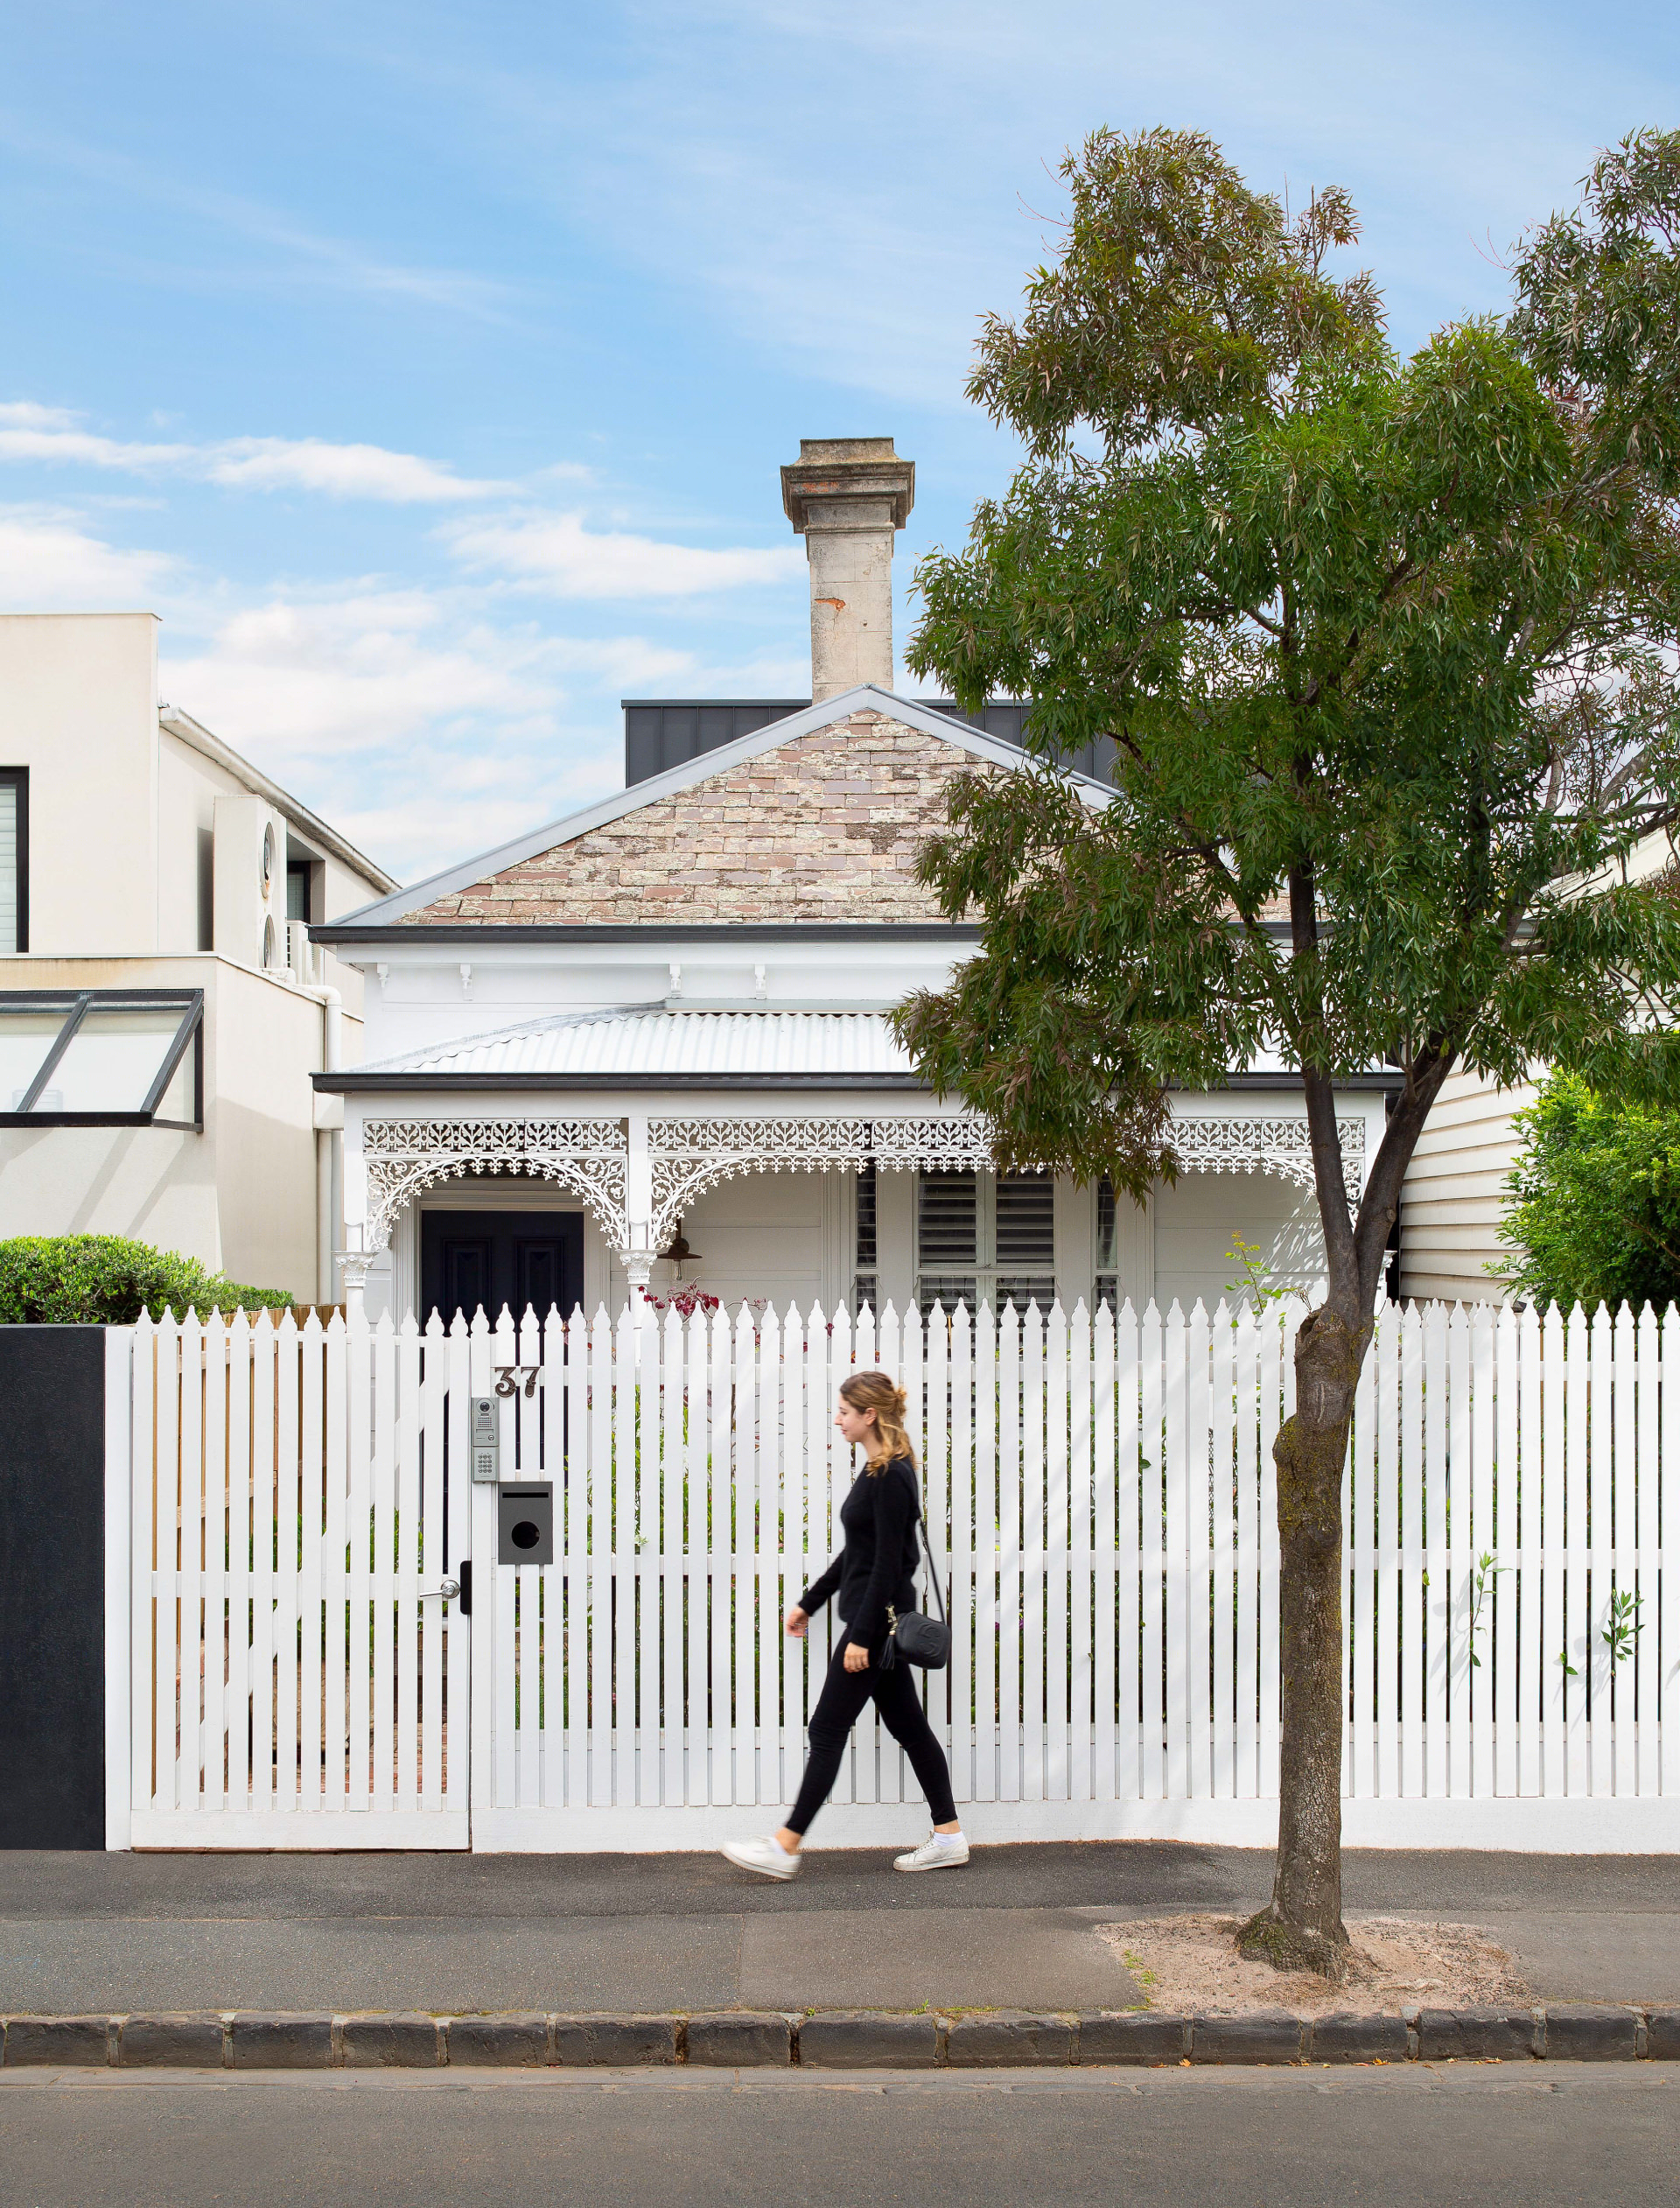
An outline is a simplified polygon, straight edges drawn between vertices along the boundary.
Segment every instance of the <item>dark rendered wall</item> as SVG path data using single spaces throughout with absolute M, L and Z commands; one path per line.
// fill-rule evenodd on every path
M 104 1564 L 105 1335 L 99 1327 L 0 1326 L 0 1847 L 102 1849 L 105 1844 Z

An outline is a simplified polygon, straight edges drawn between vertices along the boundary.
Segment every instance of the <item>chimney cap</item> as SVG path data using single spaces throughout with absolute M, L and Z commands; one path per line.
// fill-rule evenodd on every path
M 804 534 L 812 527 L 857 527 L 858 521 L 840 516 L 850 501 L 867 501 L 878 509 L 869 519 L 878 525 L 903 529 L 914 501 L 914 465 L 896 455 L 892 437 L 802 439 L 799 461 L 781 466 L 784 508 L 796 533 Z

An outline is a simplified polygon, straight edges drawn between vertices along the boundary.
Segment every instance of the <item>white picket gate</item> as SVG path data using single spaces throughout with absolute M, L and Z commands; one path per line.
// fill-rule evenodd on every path
M 956 1630 L 952 1668 L 927 1680 L 967 1829 L 982 1840 L 1162 1835 L 1264 1843 L 1275 1833 L 1279 1690 L 1272 1438 L 1292 1400 L 1291 1314 L 1194 1311 L 934 1317 L 628 1314 L 443 1328 L 214 1319 L 131 1330 L 131 1398 L 112 1525 L 112 1681 L 132 1720 L 113 1749 L 114 1846 L 682 1849 L 764 1827 L 796 1790 L 807 1721 L 837 1623 L 823 1613 L 805 1647 L 785 1638 L 782 1614 L 833 1551 L 852 1463 L 831 1422 L 844 1374 L 878 1363 L 905 1379 L 923 1442 L 925 1494 Z M 1680 1318 L 1384 1309 L 1360 1391 L 1348 1478 L 1346 1832 L 1350 1843 L 1645 1850 L 1680 1846 L 1680 1771 L 1662 1763 L 1662 1699 L 1680 1655 L 1680 1577 L 1662 1574 L 1664 1483 L 1680 1465 Z M 855 1845 L 915 1836 L 924 1812 L 896 1745 L 866 1717 L 814 1839 Z M 500 1386 L 500 1477 L 554 1483 L 554 1562 L 498 1565 L 496 1488 L 468 1478 L 467 1400 Z M 471 1564 L 471 1617 L 440 1589 Z

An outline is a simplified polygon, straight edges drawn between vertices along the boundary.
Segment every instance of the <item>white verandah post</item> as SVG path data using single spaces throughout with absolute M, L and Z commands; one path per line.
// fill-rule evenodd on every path
M 647 1308 L 647 1293 L 652 1265 L 659 1253 L 652 1246 L 654 1195 L 648 1113 L 631 1111 L 626 1117 L 627 1146 L 625 1183 L 625 1244 L 621 1254 L 626 1274 L 629 1308 L 634 1326 L 639 1330 Z

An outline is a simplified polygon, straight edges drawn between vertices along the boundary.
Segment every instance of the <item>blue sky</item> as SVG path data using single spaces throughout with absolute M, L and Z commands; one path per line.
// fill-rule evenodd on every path
M 619 786 L 621 695 L 799 695 L 809 683 L 803 550 L 780 513 L 777 472 L 804 435 L 892 434 L 918 467 L 918 504 L 900 542 L 900 593 L 921 550 L 961 538 L 972 503 L 1005 481 L 1013 452 L 961 392 L 977 316 L 1014 306 L 1025 271 L 1049 249 L 1058 156 L 1098 124 L 1207 129 L 1257 186 L 1348 186 L 1400 343 L 1505 297 L 1500 256 L 1527 224 L 1570 200 L 1595 148 L 1643 123 L 1680 121 L 1680 29 L 1658 5 L 1250 5 L 853 0 L 839 10 L 758 0 L 368 4 L 175 0 L 161 9 L 59 0 L 8 11 L 0 137 L 0 608 L 152 607 L 163 617 L 161 689 L 408 879 Z

